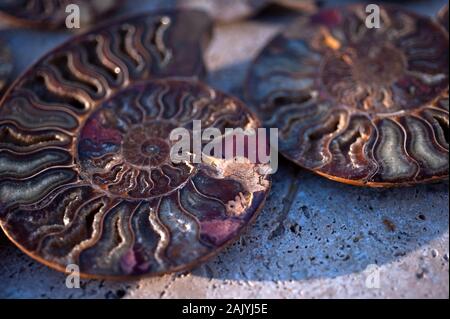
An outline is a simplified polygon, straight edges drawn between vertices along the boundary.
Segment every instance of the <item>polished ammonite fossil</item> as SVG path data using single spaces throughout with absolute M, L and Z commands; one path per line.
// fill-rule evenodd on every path
M 53 268 L 64 271 L 68 265 L 75 264 L 85 276 L 112 278 L 136 275 L 152 275 L 188 269 L 209 257 L 236 238 L 243 228 L 255 218 L 264 201 L 270 185 L 264 165 L 212 157 L 198 163 L 172 161 L 170 155 L 172 140 L 168 137 L 174 128 L 192 129 L 193 120 L 200 120 L 203 128 L 256 128 L 260 123 L 239 101 L 199 83 L 196 79 L 204 69 L 201 56 L 201 39 L 210 33 L 210 25 L 203 14 L 193 11 L 180 11 L 138 16 L 91 32 L 73 39 L 45 56 L 19 79 L 3 99 L 0 108 L 0 223 L 7 236 L 27 254 Z
M 247 98 L 262 118 L 265 126 L 279 128 L 280 140 L 280 151 L 288 158 L 302 166 L 334 180 L 358 185 L 381 186 L 409 185 L 448 178 L 448 151 L 449 107 L 448 98 L 449 76 L 449 43 L 448 34 L 432 20 L 395 7 L 381 7 L 379 28 L 366 24 L 367 14 L 363 5 L 353 5 L 337 9 L 327 9 L 307 18 L 301 18 L 281 34 L 274 38 L 256 59 L 250 71 L 246 88 Z
M 11 53 L 9 49 L 4 42 L 0 39 L 0 99 L 1 97 L 3 92 L 10 77 L 13 70 L 13 59 Z
M 124 0 L 0 0 L 0 18 L 13 25 L 22 26 L 49 28 L 58 28 L 63 26 L 68 15 L 66 9 L 68 5 L 75 4 L 79 6 L 80 10 L 80 24 L 84 26 L 90 24 L 100 17 L 106 15 L 116 9 Z

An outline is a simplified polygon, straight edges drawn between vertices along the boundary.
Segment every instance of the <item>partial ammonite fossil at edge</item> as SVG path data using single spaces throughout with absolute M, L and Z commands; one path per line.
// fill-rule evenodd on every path
M 120 278 L 136 275 L 153 275 L 189 269 L 217 252 L 235 238 L 255 218 L 265 199 L 270 183 L 260 165 L 215 159 L 196 164 L 188 162 L 173 163 L 168 155 L 172 145 L 168 134 L 176 127 L 192 128 L 192 120 L 199 120 L 204 128 L 258 127 L 259 123 L 243 104 L 192 79 L 183 79 L 179 77 L 193 77 L 203 70 L 199 37 L 210 31 L 204 15 L 197 12 L 182 11 L 141 16 L 99 29 L 71 40 L 43 58 L 13 85 L 1 102 L 0 109 L 0 223 L 7 236 L 28 255 L 53 268 L 64 272 L 68 264 L 77 264 L 85 277 Z M 178 74 L 179 78 L 151 79 Z
M 95 22 L 99 18 L 104 16 L 110 13 L 119 7 L 123 0 L 4 0 L 0 2 L 0 18 L 11 24 L 16 26 L 37 27 L 49 29 L 54 29 L 63 27 L 69 13 L 65 11 L 68 5 L 76 4 L 80 10 L 80 22 L 81 26 L 85 26 Z
M 251 67 L 246 88 L 247 97 L 267 127 L 278 127 L 280 131 L 280 151 L 288 158 L 302 166 L 334 180 L 357 185 L 386 186 L 409 185 L 448 178 L 449 80 L 449 44 L 448 34 L 432 20 L 395 7 L 381 7 L 381 28 L 367 28 L 365 6 L 354 5 L 348 7 L 324 10 L 308 18 L 299 19 L 284 32 L 274 38 L 262 52 Z

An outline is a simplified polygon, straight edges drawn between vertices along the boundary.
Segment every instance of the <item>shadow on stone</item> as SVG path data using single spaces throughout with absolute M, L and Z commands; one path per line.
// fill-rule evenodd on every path
M 213 260 L 194 271 L 195 275 L 220 279 L 266 281 L 297 281 L 315 278 L 332 278 L 365 270 L 370 264 L 381 265 L 396 261 L 409 253 L 435 240 L 448 231 L 449 210 L 448 205 L 448 182 L 398 189 L 378 189 L 362 188 L 346 185 L 331 181 L 296 167 L 282 159 L 279 172 L 274 176 L 274 186 L 270 196 L 256 223 L 242 238 Z M 290 201 L 287 196 L 292 188 L 289 184 L 298 183 L 298 189 Z

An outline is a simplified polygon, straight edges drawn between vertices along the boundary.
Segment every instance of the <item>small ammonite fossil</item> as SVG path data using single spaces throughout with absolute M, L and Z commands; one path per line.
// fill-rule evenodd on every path
M 449 29 L 449 5 L 447 4 L 441 9 L 438 15 L 439 22 L 444 26 L 448 33 Z
M 327 9 L 309 17 L 298 20 L 283 33 L 275 37 L 254 62 L 249 74 L 246 90 L 247 97 L 262 118 L 265 126 L 279 128 L 280 140 L 280 151 L 288 158 L 302 166 L 334 180 L 357 185 L 380 186 L 408 185 L 448 178 L 448 129 L 449 46 L 448 34 L 430 19 L 390 6 L 381 8 L 380 28 L 371 28 L 366 25 L 367 14 L 363 5 L 354 5 L 337 9 Z
M 76 37 L 41 59 L 17 81 L 0 102 L 0 223 L 7 236 L 27 254 L 53 268 L 64 271 L 69 264 L 77 264 L 84 275 L 109 278 L 137 275 L 151 275 L 187 269 L 214 254 L 238 235 L 246 225 L 255 218 L 264 201 L 270 185 L 265 165 L 208 157 L 201 163 L 173 162 L 169 156 L 172 143 L 168 135 L 175 128 L 191 129 L 193 121 L 201 121 L 202 128 L 253 128 L 260 126 L 258 120 L 238 101 L 199 83 L 196 79 L 204 69 L 201 57 L 201 41 L 210 31 L 210 24 L 204 14 L 194 11 L 172 11 L 138 16 Z
M 13 61 L 11 53 L 9 49 L 4 42 L 0 39 L 0 99 L 1 97 L 3 92 L 13 70 Z
M 271 5 L 276 5 L 299 11 L 308 12 L 316 11 L 316 1 L 312 0 L 216 0 L 212 1 L 198 0 L 178 0 L 178 4 L 180 7 L 184 7 L 201 9 L 207 12 L 214 20 L 226 23 L 247 18 L 255 15 L 265 8 Z
M 39 27 L 49 29 L 56 29 L 64 26 L 70 10 L 66 12 L 66 9 L 71 9 L 68 5 L 77 5 L 80 10 L 80 25 L 85 26 L 95 22 L 98 18 L 106 15 L 117 9 L 123 0 L 2 0 L 0 3 L 0 18 L 11 24 L 18 26 Z

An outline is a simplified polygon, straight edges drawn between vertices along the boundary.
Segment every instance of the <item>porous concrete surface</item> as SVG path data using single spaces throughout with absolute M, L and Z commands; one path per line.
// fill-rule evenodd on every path
M 274 176 L 273 188 L 265 206 L 255 224 L 235 243 L 209 262 L 190 272 L 124 282 L 111 282 L 95 280 L 82 280 L 80 289 L 67 289 L 65 275 L 50 269 L 27 257 L 0 234 L 0 297 L 7 298 L 449 298 L 449 199 L 448 182 L 402 189 L 372 189 L 349 186 L 330 181 L 299 168 L 281 158 L 279 172 Z M 277 13 L 276 17 L 266 15 L 258 20 L 246 21 L 217 27 L 212 43 L 205 56 L 211 73 L 207 82 L 225 91 L 241 96 L 242 84 L 250 61 L 260 49 L 290 18 Z M 54 33 L 39 33 L 35 31 L 9 30 L 5 33 L 18 61 L 16 73 L 21 71 L 41 54 L 66 38 L 68 34 Z M 423 13 L 434 14 L 445 1 L 415 1 L 413 9 Z M 133 1 L 126 11 L 140 11 L 145 1 Z M 153 1 L 151 6 L 156 6 L 159 1 Z

